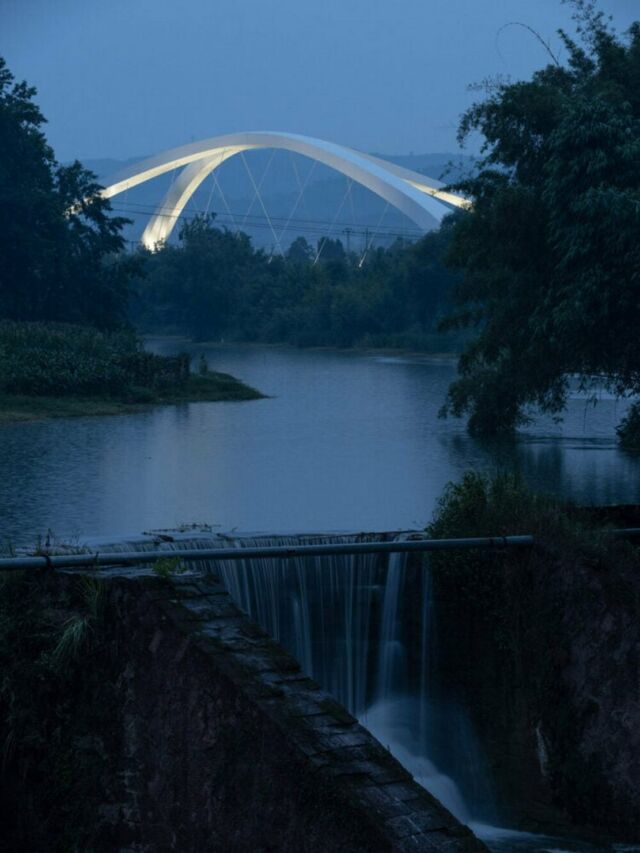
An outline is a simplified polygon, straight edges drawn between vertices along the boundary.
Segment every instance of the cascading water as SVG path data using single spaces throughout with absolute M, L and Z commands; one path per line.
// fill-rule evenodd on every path
M 283 561 L 267 559 L 240 560 L 213 565 L 209 568 L 222 577 L 230 593 L 240 607 L 296 656 L 305 672 L 311 675 L 352 711 L 366 706 L 371 694 L 369 678 L 370 665 L 371 617 L 378 591 L 377 580 L 381 557 L 374 555 L 292 559 Z M 266 537 L 237 539 L 229 543 L 232 547 L 245 547 L 323 543 L 349 541 L 349 537 Z
M 406 554 L 297 557 L 285 560 L 259 558 L 192 563 L 194 569 L 220 575 L 236 603 L 298 659 L 303 669 L 329 691 L 375 735 L 415 777 L 460 820 L 471 825 L 492 850 L 597 850 L 587 845 L 549 845 L 550 839 L 485 826 L 497 821 L 488 783 L 489 776 L 467 715 L 452 698 L 442 695 L 432 676 L 431 659 L 436 642 L 427 561 L 408 560 Z M 207 532 L 171 533 L 163 536 L 108 545 L 100 544 L 100 551 L 155 550 L 160 544 L 168 549 L 233 548 L 337 543 L 395 538 L 384 534 L 231 537 Z
M 423 605 L 419 612 L 421 621 L 414 637 L 408 637 L 403 622 L 403 607 L 407 570 L 407 555 L 399 553 L 390 555 L 387 567 L 380 623 L 375 700 L 371 705 L 356 711 L 362 722 L 412 773 L 416 779 L 463 822 L 470 822 L 470 814 L 459 788 L 450 777 L 440 772 L 429 758 L 429 688 L 428 671 L 430 614 L 428 577 L 422 579 Z M 409 676 L 407 642 L 419 642 L 417 692 Z
M 450 776 L 435 767 L 431 757 L 431 741 L 439 736 L 433 723 L 439 718 L 432 706 L 429 659 L 431 624 L 428 573 L 414 571 L 409 589 L 407 554 L 331 556 L 276 560 L 265 558 L 201 563 L 197 568 L 220 575 L 236 603 L 297 658 L 302 667 L 350 711 L 411 771 L 413 775 L 461 820 L 468 822 L 471 814 L 477 815 L 477 805 L 470 811 L 459 788 Z M 263 547 L 381 539 L 380 534 L 301 536 L 272 536 L 236 537 L 186 533 L 165 542 L 167 548 Z M 142 550 L 157 547 L 157 541 L 144 541 L 125 545 Z M 448 743 L 440 752 L 451 757 L 458 745 Z M 468 755 L 458 764 L 468 767 Z M 475 786 L 466 784 L 465 793 Z
M 399 623 L 401 618 L 399 605 L 406 567 L 406 555 L 401 553 L 389 555 L 380 624 L 380 638 L 378 658 L 378 680 L 376 693 L 379 701 L 385 701 L 400 690 L 406 682 L 406 656 Z

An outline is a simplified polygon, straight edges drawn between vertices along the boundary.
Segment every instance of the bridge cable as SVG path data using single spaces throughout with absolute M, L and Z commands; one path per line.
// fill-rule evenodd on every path
M 130 202 L 128 206 L 132 215 L 140 215 L 144 214 L 155 215 L 166 218 L 173 218 L 177 219 L 188 218 L 188 215 L 183 212 L 176 214 L 173 206 L 160 206 L 151 207 L 143 203 Z M 412 234 L 416 236 L 422 236 L 425 232 L 416 227 L 412 228 L 390 225 L 383 225 L 378 232 L 378 236 L 383 236 L 386 230 L 392 235 L 401 233 L 405 235 Z M 324 228 L 325 233 L 327 227 L 331 225 L 333 220 L 323 219 L 311 219 L 297 218 L 290 221 L 311 227 Z M 365 228 L 371 233 L 371 229 L 368 224 L 348 221 L 340 224 L 348 224 L 360 229 L 364 232 Z M 246 220 L 267 220 L 260 213 L 250 214 L 245 213 Z M 270 216 L 271 222 L 286 222 L 286 217 Z M 126 209 L 114 205 L 112 210 L 123 214 Z M 230 215 L 234 215 L 239 217 L 243 215 L 240 211 L 233 212 L 229 211 Z M 198 208 L 197 212 L 201 214 L 205 212 L 203 208 Z
M 235 217 L 231 210 L 224 192 L 217 176 L 217 166 L 211 172 L 215 186 L 216 186 L 225 206 L 233 227 L 237 236 L 240 230 L 240 229 L 236 222 Z M 222 162 L 226 161 L 225 155 L 228 148 L 224 148 L 222 154 Z
M 358 268 L 362 268 L 363 265 L 369 250 L 373 243 L 375 236 L 375 230 L 372 234 L 371 238 L 368 242 L 365 236 L 365 247 L 364 252 L 358 264 Z M 380 217 L 376 226 L 376 230 L 381 227 L 382 221 L 384 218 L 389 207 L 389 202 L 386 202 L 385 206 Z M 369 235 L 368 228 L 366 233 L 367 237 Z
M 328 233 L 319 241 L 318 250 L 313 262 L 314 267 L 316 265 L 320 257 L 325 244 L 331 233 L 339 215 L 349 194 L 350 194 L 353 183 L 353 179 L 347 177 L 347 187 L 345 193 L 333 219 L 329 227 Z
M 401 228 L 394 226 L 380 226 L 380 229 L 375 231 L 366 224 L 348 222 L 354 234 L 377 238 L 400 237 L 408 239 L 418 239 L 425 233 L 417 229 Z M 127 208 L 112 206 L 111 210 L 115 213 L 122 214 L 128 213 L 135 216 L 147 214 L 177 220 L 188 220 L 189 216 L 183 212 L 176 215 L 172 207 L 161 208 L 151 208 L 138 203 L 131 202 Z M 320 236 L 326 235 L 327 227 L 331 224 L 328 220 L 292 218 L 289 228 L 303 233 L 313 232 Z M 268 225 L 265 217 L 259 214 L 246 215 L 248 227 L 268 229 Z M 286 222 L 285 217 L 271 217 L 272 223 Z M 231 219 L 235 221 L 235 216 L 242 216 L 240 212 L 233 213 L 230 209 L 228 214 Z M 203 209 L 199 209 L 197 213 L 204 213 Z M 221 216 L 228 215 L 222 212 Z
M 268 168 L 275 153 L 273 149 L 266 166 L 261 176 L 259 183 L 256 185 L 253 175 L 248 165 L 244 152 L 240 152 L 240 156 L 242 160 L 245 169 L 248 175 L 254 190 L 250 203 L 245 213 L 240 227 L 244 227 L 245 224 L 250 215 L 258 195 L 259 189 L 263 184 L 266 174 Z
M 290 151 L 289 153 L 298 188 L 301 189 L 303 185 L 306 187 L 315 171 L 315 170 L 319 163 L 317 160 L 311 160 L 311 164 L 303 182 L 301 181 L 300 174 L 297 166 L 296 165 L 296 156 L 300 156 L 302 155 L 297 155 Z M 304 204 L 305 210 L 307 206 L 305 199 Z
M 244 151 L 241 151 L 240 154 L 255 191 L 255 195 L 247 214 L 247 217 L 252 207 L 256 197 L 257 197 L 268 222 L 277 247 L 280 251 L 280 254 L 284 256 L 284 253 L 281 247 L 270 217 L 261 195 L 260 190 L 272 161 L 276 149 L 273 149 L 272 153 L 266 166 L 259 185 L 257 185 L 246 161 Z
M 302 184 L 298 170 L 295 161 L 295 156 L 293 152 L 289 150 L 289 161 L 292 167 L 298 190 L 300 190 Z M 316 163 L 318 161 L 312 161 L 312 163 Z
M 189 195 L 189 196 L 186 202 L 185 207 L 190 207 L 193 214 L 197 217 L 202 215 L 201 210 L 198 209 L 195 204 L 194 193 Z
M 295 166 L 294 169 L 299 186 L 299 191 L 298 195 L 286 221 L 284 226 L 280 232 L 279 239 L 281 241 L 289 226 L 295 214 L 299 204 L 303 197 L 307 185 L 317 165 L 317 161 L 314 160 L 302 184 L 300 184 L 299 175 Z

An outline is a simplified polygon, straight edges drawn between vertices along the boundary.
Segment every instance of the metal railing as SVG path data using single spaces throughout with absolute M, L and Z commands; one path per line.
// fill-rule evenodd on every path
M 0 571 L 20 570 L 73 569 L 145 565 L 160 559 L 177 558 L 185 562 L 217 560 L 228 561 L 262 558 L 288 559 L 302 557 L 367 554 L 376 553 L 382 554 L 439 551 L 446 550 L 531 547 L 536 544 L 535 536 L 528 534 L 523 535 L 441 539 L 412 539 L 388 541 L 361 542 L 314 545 L 203 549 L 165 549 L 150 551 L 120 552 L 89 552 L 59 555 L 43 553 L 28 556 L 0 558 Z M 640 528 L 625 528 L 607 532 L 613 539 L 640 538 Z

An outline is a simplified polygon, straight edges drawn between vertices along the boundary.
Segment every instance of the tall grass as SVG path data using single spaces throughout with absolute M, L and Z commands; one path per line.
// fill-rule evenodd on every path
M 5 321 L 0 323 L 0 392 L 38 396 L 101 395 L 122 396 L 141 388 L 157 391 L 184 387 L 189 377 L 189 359 L 187 355 L 166 357 L 144 352 L 134 334 L 130 332 L 103 333 L 90 328 L 64 324 L 18 323 Z

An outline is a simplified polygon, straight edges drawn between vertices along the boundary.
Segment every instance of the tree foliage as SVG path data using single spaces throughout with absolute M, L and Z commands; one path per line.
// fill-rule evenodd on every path
M 588 0 L 573 2 L 579 35 L 575 40 L 560 32 L 567 56 L 566 65 L 553 62 L 522 83 L 499 82 L 462 117 L 459 134 L 462 143 L 474 131 L 484 136 L 483 157 L 478 172 L 458 186 L 473 199 L 473 212 L 454 218 L 448 262 L 463 273 L 455 293 L 456 311 L 445 323 L 446 328 L 476 327 L 479 331 L 459 360 L 459 379 L 451 386 L 445 411 L 458 416 L 469 412 L 471 431 L 487 433 L 510 429 L 526 421 L 532 408 L 559 414 L 565 405 L 571 375 L 577 375 L 585 389 L 599 381 L 618 394 L 640 393 L 640 349 L 637 344 L 640 305 L 640 23 L 634 24 L 622 39 Z
M 0 57 L 0 317 L 17 320 L 48 320 L 84 323 L 105 328 L 121 325 L 126 317 L 129 281 L 135 270 L 135 259 L 121 255 L 124 244 L 121 231 L 126 219 L 109 216 L 110 203 L 99 195 L 95 176 L 76 162 L 64 167 L 58 164 L 42 130 L 45 120 L 34 100 L 36 90 L 23 82 L 16 83 L 4 60 Z
M 197 217 L 182 226 L 179 245 L 165 245 L 153 253 L 144 253 L 145 274 L 138 284 L 132 319 L 147 330 L 177 329 L 200 339 L 284 342 L 302 346 L 329 345 L 342 346 L 365 345 L 429 347 L 451 344 L 434 330 L 443 311 L 455 276 L 443 266 L 442 257 L 449 240 L 447 229 L 429 234 L 416 244 L 397 242 L 388 249 L 370 249 L 362 266 L 359 257 L 347 253 L 339 240 L 322 238 L 314 249 L 304 238 L 295 239 L 284 258 L 253 249 L 248 236 L 217 228 L 213 217 Z

